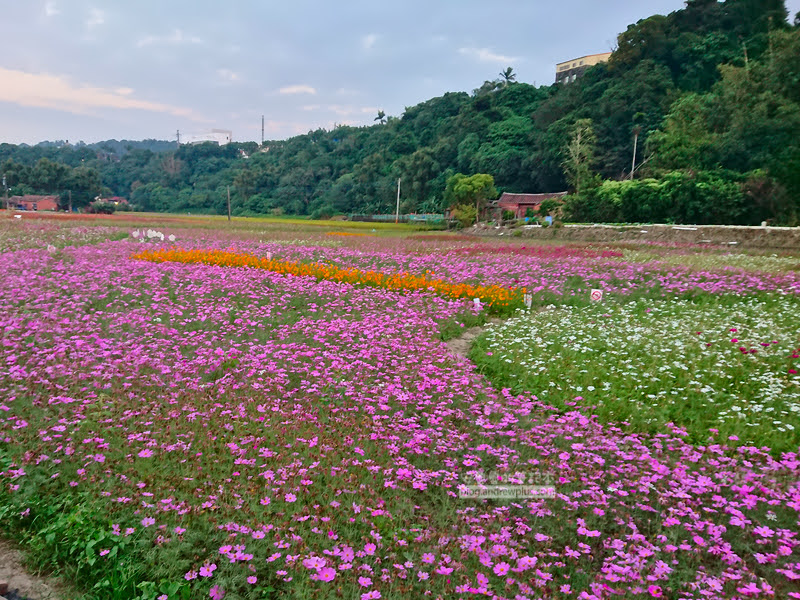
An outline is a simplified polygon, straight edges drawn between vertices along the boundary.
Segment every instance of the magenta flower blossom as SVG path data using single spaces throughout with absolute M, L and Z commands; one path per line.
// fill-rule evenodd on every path
M 315 574 L 311 575 L 311 578 L 314 579 L 325 582 L 329 582 L 333 580 L 336 576 L 336 570 L 329 567 L 325 567 L 318 570 Z
M 209 594 L 212 600 L 222 600 L 226 594 L 225 590 L 216 585 L 211 587 Z
M 493 572 L 498 576 L 502 576 L 508 573 L 510 569 L 510 564 L 503 562 L 496 564 L 493 568 Z

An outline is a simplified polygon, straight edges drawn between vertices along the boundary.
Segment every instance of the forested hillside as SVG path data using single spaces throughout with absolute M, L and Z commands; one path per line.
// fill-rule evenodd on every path
M 566 211 L 577 220 L 708 222 L 751 223 L 765 219 L 796 224 L 800 205 L 800 25 L 789 25 L 783 0 L 689 0 L 683 10 L 637 22 L 621 34 L 609 64 L 595 66 L 576 82 L 562 86 L 535 87 L 516 80 L 511 69 L 469 93 L 455 91 L 408 108 L 398 117 L 379 115 L 373 126 L 316 130 L 287 140 L 227 145 L 164 146 L 111 141 L 91 146 L 0 146 L 0 163 L 13 193 L 71 191 L 77 207 L 101 192 L 126 197 L 141 210 L 224 213 L 229 185 L 235 214 L 288 213 L 314 215 L 393 212 L 397 178 L 402 178 L 403 212 L 442 212 L 447 179 L 456 173 L 492 175 L 498 191 L 525 192 L 580 191 L 569 196 Z M 578 165 L 571 163 L 567 149 L 579 129 L 585 133 Z M 638 135 L 635 180 L 622 181 L 630 177 L 635 135 Z

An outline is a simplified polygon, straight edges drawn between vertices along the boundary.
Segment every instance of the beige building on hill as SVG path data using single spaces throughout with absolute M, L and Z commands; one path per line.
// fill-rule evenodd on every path
M 556 69 L 556 84 L 573 82 L 585 72 L 589 68 L 600 63 L 608 62 L 612 52 L 596 54 L 581 57 L 557 64 Z

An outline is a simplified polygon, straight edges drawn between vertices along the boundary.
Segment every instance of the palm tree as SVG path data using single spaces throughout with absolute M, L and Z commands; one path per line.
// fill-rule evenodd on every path
M 500 72 L 500 76 L 503 81 L 504 86 L 505 86 L 516 81 L 516 74 L 513 73 L 513 68 L 508 67 L 502 72 Z
M 386 122 L 385 113 L 383 110 L 379 110 L 377 117 L 373 121 L 377 121 L 381 124 L 385 124 Z

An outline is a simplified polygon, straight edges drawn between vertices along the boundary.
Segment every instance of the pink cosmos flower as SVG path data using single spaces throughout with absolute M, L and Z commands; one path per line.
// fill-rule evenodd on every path
M 252 585 L 256 583 L 257 583 L 257 577 L 255 576 L 250 576 L 247 578 L 247 582 Z
M 213 577 L 213 571 L 217 568 L 216 564 L 206 564 L 201 567 L 198 574 L 202 577 Z
M 494 565 L 493 572 L 498 576 L 502 576 L 509 572 L 510 568 L 510 564 L 503 562 Z
M 653 597 L 658 598 L 662 596 L 662 590 L 660 586 L 655 585 L 651 585 L 649 586 L 648 587 L 648 593 Z
M 226 593 L 220 586 L 214 585 L 210 590 L 209 594 L 212 600 L 222 600 Z
M 379 591 L 375 590 L 368 592 L 361 595 L 361 600 L 376 600 L 381 598 L 382 597 Z
M 317 570 L 321 569 L 325 566 L 327 561 L 323 558 L 319 557 L 310 557 L 302 561 L 303 566 L 310 570 Z
M 332 581 L 336 576 L 336 571 L 332 568 L 326 567 L 321 569 L 315 574 L 310 577 L 320 581 L 327 582 Z
M 285 501 L 289 503 L 292 503 L 296 501 L 296 497 L 295 495 L 291 493 L 287 493 L 285 496 Z

